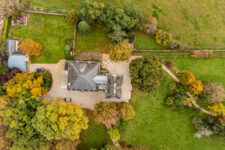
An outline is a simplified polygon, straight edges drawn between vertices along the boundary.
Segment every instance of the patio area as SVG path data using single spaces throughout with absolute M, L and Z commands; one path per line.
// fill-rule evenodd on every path
M 74 91 L 66 90 L 68 89 L 62 87 L 62 83 L 64 79 L 62 77 L 62 73 L 64 69 L 64 64 L 66 60 L 62 60 L 56 64 L 31 64 L 30 67 L 30 72 L 34 72 L 36 68 L 44 68 L 49 71 L 51 72 L 53 79 L 53 84 L 52 89 L 44 96 L 53 99 L 55 99 L 59 97 L 64 98 L 64 97 L 71 98 L 73 103 L 74 102 L 80 105 L 81 107 L 86 108 L 93 109 L 96 103 L 102 102 L 105 101 L 124 102 L 128 102 L 131 97 L 131 92 L 132 88 L 129 73 L 129 64 L 131 60 L 135 58 L 136 57 L 132 57 L 131 56 L 130 61 L 122 62 L 114 62 L 110 61 L 109 57 L 110 56 L 106 54 L 102 54 L 102 60 L 101 65 L 102 67 L 107 69 L 110 73 L 115 74 L 123 75 L 122 94 L 121 99 L 106 99 L 105 96 L 105 92 L 103 91 L 92 92 L 84 91 Z

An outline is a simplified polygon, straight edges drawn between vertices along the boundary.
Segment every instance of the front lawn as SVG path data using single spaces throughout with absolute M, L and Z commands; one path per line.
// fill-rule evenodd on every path
M 78 31 L 77 33 L 76 40 L 76 47 L 82 51 L 89 52 L 89 51 L 100 52 L 109 52 L 110 48 L 111 41 L 108 36 L 108 33 L 104 31 L 104 27 L 101 25 L 92 25 L 91 30 L 91 31 L 86 34 L 83 34 Z
M 190 109 L 186 109 L 182 111 L 173 110 L 167 107 L 164 102 L 169 92 L 169 84 L 174 81 L 169 77 L 165 77 L 161 82 L 159 89 L 153 93 L 144 94 L 135 90 L 133 91 L 132 96 L 131 103 L 135 109 L 136 115 L 134 119 L 129 122 L 122 125 L 122 140 L 126 141 L 132 144 L 143 146 L 143 145 L 148 147 L 154 150 L 174 150 L 175 147 L 178 150 L 211 150 L 213 149 L 218 150 L 222 149 L 225 145 L 224 141 L 218 138 L 214 137 L 204 137 L 200 139 L 197 139 L 193 137 L 196 130 L 193 125 L 191 121 L 192 116 L 194 113 Z M 225 69 L 224 71 L 225 64 L 223 58 L 203 59 L 179 58 L 169 58 L 174 64 L 175 67 L 179 69 L 186 69 L 192 71 L 196 75 L 197 79 L 201 80 L 204 82 L 208 81 L 221 82 L 225 87 Z M 164 61 L 168 59 L 164 59 Z
M 32 14 L 30 14 L 29 19 L 28 25 L 26 26 L 22 25 L 18 26 L 11 26 L 10 31 L 10 37 L 19 37 L 24 39 L 26 38 L 30 38 L 40 43 L 43 47 L 43 49 L 40 55 L 41 56 L 33 57 L 32 59 L 32 63 L 56 63 L 60 60 L 65 58 L 64 54 L 65 42 L 67 40 L 72 40 L 73 38 L 73 32 L 74 30 L 72 25 L 68 24 L 65 18 L 66 17 L 59 16 Z

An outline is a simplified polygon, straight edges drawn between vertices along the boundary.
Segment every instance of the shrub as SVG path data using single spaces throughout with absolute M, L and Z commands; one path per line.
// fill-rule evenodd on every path
M 20 43 L 19 48 L 22 52 L 29 55 L 30 56 L 38 56 L 40 53 L 42 49 L 42 47 L 39 43 L 34 41 L 31 39 L 26 39 L 24 40 Z
M 216 103 L 211 106 L 208 106 L 209 109 L 212 114 L 212 116 L 219 117 L 221 122 L 224 118 L 225 116 L 225 106 L 221 103 Z
M 10 21 L 9 16 L 6 20 L 3 33 L 2 39 L 3 43 L 6 39 L 8 35 L 9 21 Z
M 201 92 L 199 96 L 198 95 L 199 100 L 207 102 L 210 102 L 210 96 L 209 98 L 208 93 L 207 95 L 204 91 L 204 89 L 203 92 Z M 204 88 L 203 89 L 205 88 L 205 85 Z
M 190 89 L 191 93 L 195 95 L 199 95 L 203 90 L 203 85 L 201 81 L 195 81 L 195 82 L 191 84 Z
M 120 107 L 121 114 L 121 118 L 125 121 L 129 121 L 130 120 L 135 116 L 135 112 L 133 108 L 130 104 L 126 103 L 122 103 Z
M 150 56 L 146 57 L 140 58 L 133 60 L 130 64 L 130 70 L 131 82 L 134 87 L 146 92 L 150 92 L 153 91 L 158 88 L 159 85 L 163 75 L 161 64 L 160 60 L 156 57 Z
M 151 35 L 155 35 L 157 31 L 158 27 L 158 23 L 157 18 L 150 16 L 151 17 L 144 18 L 142 25 L 143 23 L 142 27 L 143 25 L 143 28 L 144 32 Z
M 50 72 L 49 71 L 46 71 L 42 72 L 35 72 L 34 74 L 34 78 L 39 78 L 37 77 L 42 76 L 43 82 L 41 86 L 43 89 L 43 93 L 45 94 L 51 89 L 53 80 L 52 81 L 52 76 Z
M 204 90 L 203 90 L 206 95 L 210 97 L 210 102 L 213 103 L 218 102 L 222 102 L 225 98 L 225 91 L 222 85 L 218 83 L 206 83 L 204 86 Z
M 213 57 L 213 50 L 196 50 L 192 51 L 192 56 L 190 57 L 197 58 L 209 58 Z
M 171 108 L 176 109 L 180 110 L 183 109 L 186 104 L 187 106 L 186 102 L 187 98 L 188 98 L 185 92 L 178 92 L 180 93 L 175 93 L 175 94 L 167 98 L 166 103 L 167 105 L 173 107 Z
M 8 57 L 6 53 L 7 52 L 5 52 L 2 50 L 0 50 L 0 64 L 5 65 L 3 64 L 7 64 Z
M 73 9 L 74 10 L 69 11 L 66 16 L 67 21 L 72 24 L 75 24 L 78 20 L 79 19 L 78 16 L 78 12 L 77 11 Z
M 121 61 L 128 60 L 131 55 L 132 55 L 132 51 L 130 46 L 128 42 L 128 40 L 125 40 L 119 44 L 115 44 L 110 51 L 110 59 L 114 61 Z
M 17 68 L 12 68 L 10 69 L 9 70 L 9 71 L 5 73 L 5 74 L 0 76 L 0 85 L 2 85 L 7 82 L 15 76 L 16 74 L 22 72 Z
M 117 43 L 119 43 L 126 37 L 126 33 L 123 31 L 121 29 L 119 25 L 117 25 L 113 27 L 113 31 L 110 35 L 109 33 L 109 38 L 110 38 Z
M 78 28 L 79 32 L 84 33 L 88 33 L 91 29 L 90 25 L 85 21 L 83 20 L 84 21 L 80 21 L 78 25 Z
M 173 65 L 174 64 L 170 61 L 166 61 L 165 64 L 165 66 L 169 69 L 171 69 Z
M 86 22 L 90 24 L 99 19 L 100 16 L 103 12 L 103 8 L 106 6 L 102 3 L 95 2 L 91 0 L 85 0 L 83 1 L 82 1 L 78 14 L 78 15 L 81 19 L 86 21 Z
M 110 128 L 108 131 L 108 133 L 111 139 L 114 140 L 120 140 L 120 134 L 118 129 L 116 128 Z
M 173 38 L 172 40 L 172 34 L 169 33 L 165 31 L 159 30 L 158 31 L 155 36 L 156 43 L 165 47 L 170 46 L 168 45 L 172 42 Z
M 6 65 L 1 65 L 0 63 L 0 75 L 2 75 L 6 74 L 9 70 L 8 71 L 8 66 Z
M 11 148 L 10 144 L 11 146 L 11 144 L 9 140 L 10 139 L 8 139 L 4 137 L 0 137 L 0 149 L 3 150 L 10 150 Z
M 129 41 L 129 43 L 133 44 L 135 42 L 136 38 L 135 34 L 133 33 L 129 33 L 127 36 L 127 37 Z
M 190 85 L 196 81 L 196 79 L 193 73 L 189 71 L 183 70 L 181 72 L 180 70 L 177 74 L 177 76 L 182 84 L 185 85 Z

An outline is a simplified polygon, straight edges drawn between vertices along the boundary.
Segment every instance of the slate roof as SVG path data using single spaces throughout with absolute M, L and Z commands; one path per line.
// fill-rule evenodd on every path
M 68 88 L 70 90 L 74 90 L 91 91 L 97 91 L 97 86 L 93 79 L 99 74 L 100 70 L 100 64 L 95 62 L 76 61 L 75 61 L 72 61 L 68 63 L 68 83 L 69 81 Z
M 10 55 L 9 59 L 8 60 L 8 67 L 11 68 L 15 67 L 19 69 L 24 72 L 25 70 L 26 72 L 26 56 L 25 55 L 15 54 L 14 55 Z

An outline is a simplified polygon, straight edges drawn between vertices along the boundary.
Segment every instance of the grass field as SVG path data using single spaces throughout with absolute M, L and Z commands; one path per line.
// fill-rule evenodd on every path
M 57 16 L 40 15 L 34 14 L 30 14 L 29 21 L 27 26 L 22 25 L 20 26 L 11 26 L 10 31 L 10 37 L 19 37 L 24 39 L 26 38 L 30 38 L 40 43 L 43 47 L 43 49 L 40 55 L 41 56 L 33 57 L 32 59 L 32 63 L 56 63 L 60 60 L 65 58 L 64 53 L 65 41 L 68 40 L 72 40 L 73 38 L 73 26 L 67 23 L 65 17 Z
M 99 52 L 109 52 L 110 48 L 110 44 L 112 43 L 108 36 L 108 32 L 107 34 L 104 30 L 104 27 L 100 25 L 93 25 L 90 32 L 86 34 L 83 34 L 78 31 L 77 33 L 76 40 L 76 47 L 82 51 L 86 51 L 86 52 L 90 51 Z
M 133 144 L 142 146 L 146 146 L 154 150 L 217 150 L 223 150 L 225 145 L 224 141 L 215 137 L 204 137 L 200 139 L 193 138 L 194 133 L 196 131 L 191 121 L 191 119 L 194 113 L 190 110 L 186 109 L 180 112 L 169 108 L 165 106 L 164 101 L 169 91 L 169 84 L 174 81 L 168 77 L 163 79 L 159 88 L 156 92 L 152 93 L 144 94 L 135 90 L 133 91 L 132 96 L 131 103 L 135 109 L 136 113 L 135 118 L 131 121 L 122 125 L 122 140 L 126 141 Z M 209 81 L 213 81 L 222 83 L 225 87 L 225 82 L 224 78 L 225 70 L 224 71 L 225 64 L 223 59 L 214 59 L 204 60 L 185 58 L 170 59 L 169 60 L 173 62 L 175 67 L 179 69 L 185 69 L 190 70 L 195 73 L 196 77 L 204 82 Z M 164 59 L 164 61 L 168 60 L 168 59 Z
M 141 50 L 158 50 L 167 49 L 157 44 L 152 36 L 145 34 L 141 32 L 134 32 L 136 36 L 136 41 L 134 45 L 134 48 Z
M 159 27 L 168 31 L 172 33 L 175 39 L 186 47 L 202 48 L 215 49 L 219 49 L 225 48 L 225 30 L 224 32 L 225 24 L 225 14 L 223 10 L 225 9 L 225 1 L 217 0 L 197 0 L 193 1 L 181 0 L 171 0 L 167 1 L 163 0 L 117 0 L 96 0 L 101 2 L 110 3 L 114 3 L 122 7 L 129 2 L 133 2 L 141 8 L 144 14 L 153 14 L 158 17 L 159 23 Z M 46 11 L 50 11 L 65 12 L 71 9 L 78 9 L 79 5 L 82 0 L 64 0 L 66 1 L 58 0 L 30 0 L 32 4 L 32 7 L 39 7 Z

